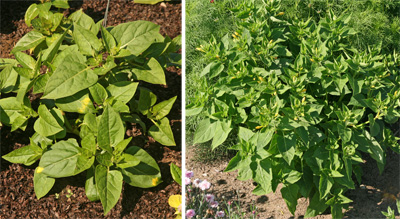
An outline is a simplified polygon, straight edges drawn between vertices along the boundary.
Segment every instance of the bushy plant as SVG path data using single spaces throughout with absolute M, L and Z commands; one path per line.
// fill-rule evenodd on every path
M 140 124 L 143 130 L 163 145 L 174 146 L 175 142 L 167 116 L 177 97 L 157 103 L 157 97 L 148 89 L 139 86 L 139 80 L 152 84 L 166 84 L 163 68 L 170 65 L 180 65 L 179 55 L 174 53 L 180 45 L 179 38 L 172 40 L 159 34 L 159 25 L 146 21 L 136 21 L 105 28 L 100 20 L 96 23 L 80 9 L 66 17 L 59 10 L 69 8 L 67 0 L 53 0 L 31 5 L 26 11 L 25 21 L 28 26 L 33 26 L 33 30 L 21 38 L 12 50 L 16 59 L 0 59 L 0 88 L 2 97 L 0 103 L 0 125 L 11 126 L 11 131 L 26 129 L 29 121 L 33 122 L 34 135 L 30 137 L 30 144 L 2 156 L 8 162 L 31 165 L 39 161 L 34 177 L 34 189 L 38 199 L 46 195 L 54 185 L 56 178 L 74 176 L 86 170 L 86 195 L 92 201 L 100 200 L 104 209 L 104 214 L 108 213 L 118 201 L 124 181 L 130 185 L 143 188 L 154 187 L 162 182 L 160 170 L 155 160 L 145 151 L 139 147 L 130 145 L 131 138 L 125 138 L 127 122 Z M 41 96 L 38 107 L 32 107 L 27 93 L 37 94 Z M 148 128 L 141 119 L 150 120 L 154 125 Z M 136 89 L 140 93 L 135 97 Z
M 390 149 L 400 154 L 400 146 L 387 125 L 397 122 L 400 115 L 400 62 L 398 53 L 382 53 L 380 47 L 372 47 L 362 51 L 356 49 L 349 44 L 349 37 L 357 33 L 347 25 L 351 20 L 351 14 L 336 16 L 332 10 L 317 22 L 311 20 L 285 19 L 278 0 L 240 1 L 232 11 L 236 14 L 239 28 L 236 32 L 218 39 L 212 39 L 210 43 L 198 48 L 211 61 L 198 76 L 203 78 L 204 86 L 191 98 L 186 112 L 188 116 L 205 113 L 207 117 L 200 122 L 194 135 L 194 143 L 212 141 L 213 149 L 223 143 L 231 132 L 238 132 L 238 143 L 230 148 L 238 151 L 236 155 L 229 163 L 225 171 L 238 170 L 238 179 L 243 180 L 251 179 L 258 183 L 253 193 L 261 195 L 276 191 L 278 184 L 283 183 L 281 193 L 291 213 L 295 212 L 298 198 L 303 197 L 310 198 L 310 203 L 304 217 L 313 217 L 324 212 L 329 207 L 333 218 L 343 218 L 342 209 L 347 207 L 351 200 L 345 196 L 346 190 L 355 188 L 354 176 L 361 183 L 362 171 L 359 164 L 363 162 L 363 156 L 369 155 L 376 161 L 380 171 L 384 169 L 386 152 Z

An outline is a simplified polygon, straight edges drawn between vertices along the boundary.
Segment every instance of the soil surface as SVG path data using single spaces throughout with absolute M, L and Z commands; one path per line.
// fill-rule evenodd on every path
M 198 153 L 196 146 L 186 146 L 186 169 L 194 172 L 194 178 L 210 181 L 212 185 L 211 190 L 207 192 L 215 195 L 217 201 L 223 200 L 228 201 L 238 202 L 243 210 L 247 215 L 245 218 L 251 217 L 251 207 L 257 206 L 257 218 L 297 218 L 303 218 L 309 203 L 307 199 L 303 198 L 299 199 L 296 211 L 294 217 L 289 211 L 281 195 L 280 190 L 283 185 L 279 185 L 276 192 L 261 196 L 252 195 L 252 190 L 256 187 L 251 180 L 245 181 L 241 181 L 237 179 L 237 171 L 231 172 L 223 172 L 229 163 L 229 159 L 206 163 L 202 163 L 195 159 Z M 358 218 L 362 219 L 371 218 L 386 218 L 380 211 L 387 211 L 388 205 L 393 209 L 396 209 L 396 199 L 400 199 L 400 155 L 395 153 L 389 149 L 387 155 L 387 163 L 383 172 L 380 176 L 375 160 L 371 159 L 367 154 L 362 155 L 366 162 L 361 165 L 363 170 L 362 185 L 357 185 L 355 190 L 349 190 L 345 195 L 353 200 L 349 209 L 345 211 L 344 218 Z M 332 219 L 331 215 L 327 213 L 314 218 L 323 219 Z M 400 130 L 400 123 L 397 123 L 397 130 Z M 396 211 L 396 218 L 400 218 L 399 213 Z
M 133 136 L 133 144 L 141 147 L 149 153 L 157 162 L 161 170 L 163 183 L 154 188 L 142 189 L 130 186 L 124 183 L 123 190 L 119 200 L 115 207 L 104 217 L 101 202 L 92 202 L 87 199 L 84 189 L 85 179 L 85 172 L 73 177 L 56 179 L 55 185 L 49 194 L 39 200 L 36 199 L 33 187 L 33 175 L 36 164 L 29 166 L 11 164 L 1 158 L 0 175 L 0 218 L 149 218 L 174 218 L 175 210 L 167 204 L 169 196 L 181 193 L 181 186 L 174 182 L 170 173 L 170 164 L 174 163 L 181 168 L 181 69 L 170 67 L 165 71 L 167 86 L 153 85 L 141 82 L 140 86 L 149 87 L 157 96 L 159 101 L 165 100 L 174 96 L 178 97 L 168 117 L 170 119 L 177 147 L 165 147 L 155 142 L 151 137 L 145 135 L 141 127 L 134 124 L 128 124 L 127 136 Z M 122 23 L 137 20 L 145 20 L 161 25 L 160 32 L 163 36 L 167 35 L 173 38 L 181 34 L 181 5 L 180 1 L 174 4 L 166 3 L 151 5 L 136 4 L 132 1 L 111 0 L 109 9 L 107 26 L 113 26 Z M 32 28 L 27 27 L 24 21 L 24 14 L 29 5 L 37 1 L 8 1 L 0 0 L 0 58 L 14 58 L 9 53 L 17 41 Z M 29 137 L 34 133 L 31 121 L 25 133 L 19 130 L 11 133 L 9 127 L 0 127 L 1 139 L 1 156 L 11 151 L 29 144 Z M 91 0 L 89 1 L 69 1 L 71 8 L 66 11 L 66 15 L 81 8 L 97 22 L 104 18 L 107 1 Z M 39 96 L 30 96 L 33 105 Z

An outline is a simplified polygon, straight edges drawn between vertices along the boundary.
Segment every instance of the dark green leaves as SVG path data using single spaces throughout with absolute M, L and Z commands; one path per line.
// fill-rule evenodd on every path
M 121 119 L 118 113 L 114 111 L 113 107 L 107 106 L 106 107 L 101 117 L 99 122 L 98 135 L 98 143 L 99 147 L 109 152 L 109 153 L 113 153 L 111 147 L 113 147 L 124 139 L 124 133 L 125 135 L 123 124 Z
M 295 155 L 296 145 L 296 135 L 293 134 L 295 133 L 284 133 L 282 132 L 275 135 L 277 136 L 276 138 L 277 146 L 279 151 L 282 155 L 283 159 L 290 165 Z

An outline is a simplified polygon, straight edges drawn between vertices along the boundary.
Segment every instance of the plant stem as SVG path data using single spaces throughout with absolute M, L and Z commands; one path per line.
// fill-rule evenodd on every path
M 107 5 L 104 19 L 103 24 L 104 27 L 106 27 L 107 23 L 107 18 L 109 6 L 110 0 L 108 0 L 107 3 Z

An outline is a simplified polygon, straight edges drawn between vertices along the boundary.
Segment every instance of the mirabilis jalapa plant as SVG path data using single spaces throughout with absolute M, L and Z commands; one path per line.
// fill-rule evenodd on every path
M 386 152 L 390 149 L 400 154 L 399 139 L 392 134 L 389 125 L 395 123 L 400 118 L 400 61 L 398 53 L 382 54 L 379 46 L 365 51 L 358 51 L 349 45 L 347 39 L 357 33 L 347 25 L 351 18 L 351 14 L 336 16 L 331 10 L 319 22 L 282 19 L 284 14 L 279 9 L 281 1 L 273 0 L 253 1 L 240 1 L 232 11 L 238 18 L 238 29 L 231 37 L 227 35 L 221 39 L 214 39 L 198 48 L 210 60 L 210 64 L 206 66 L 200 76 L 204 76 L 204 85 L 192 99 L 187 107 L 186 116 L 201 114 L 206 116 L 199 124 L 194 135 L 194 143 L 202 143 L 212 140 L 212 148 L 219 146 L 225 141 L 230 133 L 238 134 L 238 144 L 230 147 L 238 153 L 229 163 L 225 171 L 238 170 L 238 180 L 253 180 L 258 184 L 253 193 L 261 195 L 276 191 L 278 184 L 283 184 L 281 192 L 289 210 L 293 215 L 297 205 L 297 200 L 301 197 L 309 198 L 310 202 L 304 217 L 314 217 L 325 212 L 329 207 L 333 218 L 343 218 L 342 210 L 352 201 L 345 196 L 346 190 L 355 189 L 354 177 L 361 184 L 363 155 L 369 154 L 376 161 L 380 171 L 384 169 Z
M 147 21 L 136 21 L 105 28 L 101 25 L 103 20 L 96 23 L 81 10 L 72 13 L 67 19 L 59 10 L 69 8 L 68 0 L 53 0 L 31 5 L 26 12 L 25 21 L 28 26 L 33 26 L 33 30 L 21 38 L 12 50 L 16 59 L 0 59 L 0 86 L 2 98 L 0 100 L 1 125 L 11 126 L 11 131 L 26 129 L 29 120 L 33 120 L 34 135 L 30 137 L 30 144 L 7 154 L 1 157 L 10 162 L 31 165 L 40 160 L 34 174 L 34 189 L 38 199 L 46 195 L 54 185 L 56 178 L 76 175 L 86 170 L 86 195 L 92 201 L 100 200 L 104 209 L 104 214 L 108 213 L 118 201 L 124 180 L 128 185 L 144 188 L 153 187 L 162 182 L 159 168 L 156 162 L 149 154 L 139 147 L 130 145 L 131 138 L 125 139 L 126 122 L 137 123 L 157 141 L 165 146 L 174 146 L 175 142 L 167 115 L 175 102 L 176 97 L 157 103 L 157 97 L 149 89 L 138 87 L 140 81 L 155 84 L 166 84 L 163 67 L 171 65 L 180 65 L 180 55 L 175 53 L 180 47 L 180 37 L 172 40 L 159 34 L 159 26 Z M 38 108 L 32 108 L 27 94 L 31 89 L 33 94 L 42 94 Z M 148 118 L 154 125 L 147 129 L 141 118 Z M 133 98 L 138 89 L 138 99 Z M 31 55 L 22 52 L 28 50 Z M 57 7 L 57 11 L 50 10 Z M 44 74 L 39 71 L 45 69 Z

